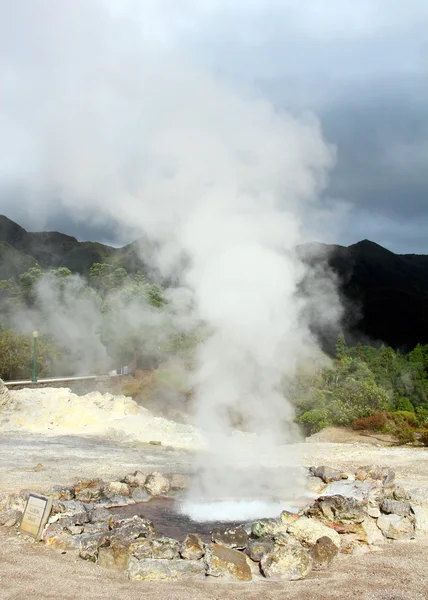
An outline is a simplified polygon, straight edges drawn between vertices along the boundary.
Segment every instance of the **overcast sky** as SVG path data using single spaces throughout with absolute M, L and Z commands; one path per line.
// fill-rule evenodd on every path
M 347 244 L 368 238 L 396 252 L 428 254 L 428 2 L 424 0 L 197 0 L 143 0 L 139 2 L 88 0 L 84 3 L 71 0 L 0 0 L 0 77 L 0 211 L 30 230 L 44 228 L 60 230 L 82 239 L 92 239 L 116 244 L 129 241 L 118 235 L 113 221 L 88 224 L 75 218 L 73 211 L 49 205 L 49 210 L 41 210 L 29 189 L 28 168 L 17 177 L 20 156 L 24 162 L 27 155 L 10 138 L 11 104 L 15 120 L 19 116 L 23 132 L 27 113 L 19 108 L 32 102 L 31 85 L 27 85 L 25 94 L 15 94 L 23 77 L 36 88 L 38 72 L 51 73 L 53 96 L 55 92 L 55 74 L 60 71 L 65 79 L 86 60 L 83 50 L 78 62 L 74 60 L 80 44 L 88 51 L 87 40 L 104 32 L 106 38 L 123 35 L 129 21 L 158 47 L 178 49 L 203 69 L 208 69 L 238 85 L 254 87 L 280 110 L 287 109 L 297 114 L 312 110 L 319 118 L 327 141 L 337 146 L 337 160 L 325 198 L 347 202 L 348 212 L 339 234 L 326 232 L 323 241 Z M 113 29 L 105 28 L 104 3 L 117 18 Z M 75 89 L 76 98 L 86 91 Z

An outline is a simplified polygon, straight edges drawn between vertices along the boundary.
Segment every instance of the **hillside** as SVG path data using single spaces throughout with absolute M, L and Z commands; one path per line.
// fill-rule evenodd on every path
M 333 270 L 337 275 L 346 310 L 343 322 L 344 328 L 353 341 L 382 341 L 396 348 L 411 349 L 418 343 L 428 344 L 428 255 L 398 255 L 369 240 L 364 240 L 348 247 L 322 244 L 308 244 L 300 249 L 303 258 L 317 270 L 317 265 L 321 265 L 321 257 L 326 257 Z M 146 241 L 140 240 L 121 248 L 115 248 L 96 242 L 79 242 L 76 238 L 57 232 L 28 232 L 5 216 L 0 216 L 0 279 L 5 279 L 19 274 L 37 263 L 44 268 L 64 266 L 85 276 L 94 262 L 108 262 L 133 273 L 140 269 L 148 271 L 140 256 L 149 256 L 150 247 Z M 314 275 L 304 284 L 309 288 L 314 286 Z
M 135 272 L 145 267 L 139 256 L 137 242 L 121 248 L 115 248 L 96 242 L 80 242 L 74 237 L 58 232 L 28 232 L 17 224 L 4 216 L 0 214 L 0 241 L 6 244 L 15 251 L 14 256 L 15 268 L 5 266 L 0 253 L 0 279 L 4 279 L 23 272 L 33 265 L 28 263 L 29 258 L 35 263 L 37 262 L 42 268 L 65 267 L 74 272 L 86 275 L 93 264 L 107 262 L 126 269 L 130 272 Z M 18 266 L 22 263 L 23 267 Z

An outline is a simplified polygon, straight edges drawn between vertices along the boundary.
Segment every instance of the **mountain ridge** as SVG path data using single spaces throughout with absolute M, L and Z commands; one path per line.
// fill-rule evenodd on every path
M 384 342 L 395 348 L 410 349 L 418 343 L 428 344 L 428 255 L 416 254 L 396 254 L 374 242 L 366 239 L 348 246 L 319 243 L 315 242 L 299 247 L 303 260 L 315 267 L 326 260 L 337 278 L 345 309 L 342 326 L 352 341 L 365 341 Z M 16 276 L 37 264 L 44 268 L 66 267 L 85 276 L 94 262 L 108 262 L 118 267 L 125 267 L 130 274 L 139 271 L 148 272 L 148 265 L 141 257 L 150 253 L 150 244 L 143 239 L 135 241 L 120 248 L 116 248 L 97 242 L 80 242 L 74 237 L 58 232 L 29 232 L 4 215 L 0 215 L 0 280 Z M 304 285 L 309 289 L 316 283 L 317 269 Z

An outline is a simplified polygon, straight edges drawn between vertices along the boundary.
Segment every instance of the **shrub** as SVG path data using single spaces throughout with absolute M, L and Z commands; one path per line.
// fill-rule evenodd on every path
M 400 397 L 397 401 L 396 406 L 396 411 L 403 411 L 410 412 L 414 413 L 414 407 L 413 405 L 408 398 L 404 397 Z
M 428 427 L 425 427 L 422 432 L 422 434 L 420 438 L 420 441 L 423 445 L 428 447 Z
M 403 411 L 395 411 L 392 416 L 393 416 L 394 421 L 397 423 L 403 422 L 403 421 L 409 425 L 416 427 L 418 424 L 418 420 L 414 412 L 410 412 L 401 410 Z
M 373 415 L 355 420 L 352 425 L 354 430 L 361 430 L 384 431 L 388 424 L 388 420 L 387 413 L 378 412 Z
M 298 420 L 299 423 L 303 425 L 305 430 L 308 434 L 313 434 L 332 424 L 328 420 L 328 415 L 326 410 L 320 409 L 312 409 L 312 410 L 305 412 Z
M 395 434 L 399 443 L 402 444 L 412 443 L 415 442 L 415 434 L 413 429 L 407 424 L 405 424 L 400 427 L 398 425 Z

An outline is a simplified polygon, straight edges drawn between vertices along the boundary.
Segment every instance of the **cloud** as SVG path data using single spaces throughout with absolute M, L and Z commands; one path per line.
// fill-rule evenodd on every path
M 89 146 L 83 150 L 92 166 L 96 149 L 100 168 L 106 170 L 105 187 L 112 186 L 112 167 L 127 148 L 127 165 L 140 161 L 136 144 L 128 143 L 144 129 L 141 113 L 154 107 L 149 88 L 142 90 L 141 77 L 148 83 L 146 64 L 155 60 L 157 72 L 151 73 L 153 84 L 162 78 L 174 78 L 174 63 L 185 57 L 203 72 L 207 68 L 238 85 L 257 88 L 281 109 L 289 109 L 297 114 L 309 109 L 319 115 L 328 139 L 337 146 L 337 165 L 328 195 L 351 202 L 354 217 L 337 241 L 348 243 L 356 241 L 370 207 L 384 217 L 385 228 L 396 222 L 397 227 L 380 231 L 381 239 L 390 239 L 394 250 L 394 232 L 402 227 L 400 247 L 407 235 L 408 251 L 426 251 L 426 244 L 415 243 L 406 219 L 427 219 L 428 177 L 426 173 L 428 79 L 426 71 L 428 6 L 424 0 L 412 0 L 404 4 L 381 0 L 341 0 L 301 2 L 294 0 L 243 1 L 209 0 L 147 0 L 143 3 L 89 0 L 72 2 L 40 0 L 8 2 L 0 0 L 3 18 L 0 24 L 0 64 L 3 84 L 1 124 L 2 131 L 0 185 L 1 210 L 31 228 L 31 223 L 50 222 L 59 191 L 40 204 L 41 173 L 57 168 L 55 144 L 63 142 L 54 135 L 68 124 L 67 139 L 98 136 L 101 147 L 115 141 L 116 153 Z M 35 138 L 28 135 L 28 123 L 52 140 L 52 159 L 46 165 Z M 96 130 L 109 114 L 115 116 L 110 131 L 103 132 L 105 144 Z M 102 219 L 95 227 L 93 235 L 107 237 L 112 224 Z M 72 228 L 81 238 L 92 235 L 86 221 Z M 140 107 L 129 110 L 129 99 L 145 94 Z M 118 84 L 113 99 L 106 83 L 113 77 Z M 140 62 L 142 46 L 148 59 Z M 78 222 L 76 210 L 69 218 Z M 116 17 L 111 20 L 106 5 Z M 20 198 L 20 212 L 15 199 Z M 76 131 L 76 120 L 82 124 Z

